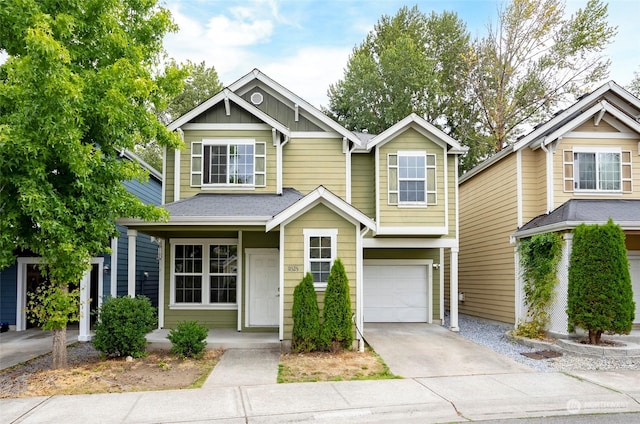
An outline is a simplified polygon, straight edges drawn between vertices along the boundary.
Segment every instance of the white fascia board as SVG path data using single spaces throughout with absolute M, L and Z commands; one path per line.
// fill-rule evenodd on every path
M 138 220 L 140 219 L 125 218 L 116 220 L 117 223 L 124 226 L 134 226 L 138 227 L 151 226 L 171 226 L 182 225 L 186 226 L 203 225 L 227 225 L 231 224 L 255 226 L 263 226 L 273 217 L 269 216 L 257 216 L 253 217 L 239 216 L 226 216 L 222 217 L 200 216 L 191 216 L 187 217 L 180 217 L 170 218 L 167 222 L 148 221 Z
M 461 176 L 459 179 L 459 185 L 475 175 L 481 172 L 510 154 L 514 151 L 514 145 L 508 145 L 499 152 L 493 155 Z
M 522 138 L 514 144 L 514 149 L 518 150 L 525 147 L 531 142 L 535 140 L 552 127 L 581 109 L 583 107 L 589 104 L 607 92 L 611 91 L 635 106 L 640 110 L 640 100 L 623 88 L 612 81 L 609 81 L 581 99 L 565 110 Z
M 180 127 L 184 130 L 246 130 L 250 131 L 255 130 L 271 130 L 273 126 L 263 123 L 186 123 Z
M 291 206 L 273 217 L 266 225 L 266 232 L 270 231 L 279 225 L 290 221 L 311 208 L 321 203 L 328 207 L 346 219 L 353 222 L 360 222 L 370 229 L 375 231 L 376 225 L 374 221 L 364 214 L 322 186 L 320 186 Z
M 315 138 L 322 139 L 328 139 L 343 138 L 343 136 L 337 132 L 331 131 L 324 132 L 322 131 L 309 132 L 299 131 L 291 132 L 290 138 L 305 139 Z
M 424 235 L 422 236 L 431 235 L 448 235 L 448 226 L 444 226 L 418 227 L 401 227 L 379 226 L 375 234 L 378 235 L 396 235 L 403 236 Z
M 450 146 L 448 153 L 455 154 L 463 154 L 468 151 L 468 147 L 462 146 L 454 139 L 416 114 L 412 113 L 380 134 L 372 138 L 367 145 L 367 149 L 370 150 L 378 145 L 382 145 L 389 141 L 408 128 L 413 128 L 417 130 L 422 134 L 428 137 L 441 146 Z
M 148 171 L 150 175 L 156 179 L 161 182 L 163 181 L 163 175 L 140 157 L 134 153 L 125 149 L 121 151 L 116 149 L 121 155 L 126 157 L 130 160 L 137 162 L 144 168 Z
M 288 135 L 290 132 L 288 128 L 242 98 L 229 89 L 227 88 L 191 111 L 169 124 L 167 128 L 172 131 L 187 123 L 192 119 L 222 101 L 230 100 L 240 107 L 282 133 Z
M 534 235 L 554 232 L 571 230 L 582 224 L 591 225 L 604 225 L 608 221 L 566 221 L 558 223 L 530 229 L 514 233 L 511 237 L 515 239 L 520 239 L 529 237 Z M 616 221 L 615 224 L 620 226 L 624 230 L 640 230 L 640 221 Z
M 254 80 L 258 80 L 275 92 L 283 96 L 293 104 L 296 104 L 313 117 L 338 133 L 342 136 L 346 137 L 351 141 L 357 145 L 362 145 L 356 135 L 330 118 L 318 109 L 269 77 L 257 69 L 255 69 L 228 86 L 230 90 L 235 91 L 240 89 Z
M 407 248 L 458 248 L 458 240 L 450 238 L 395 238 L 363 238 L 363 248 L 372 248 L 391 249 L 396 248 L 400 249 Z
M 600 111 L 604 111 L 603 101 L 601 101 L 591 107 L 550 134 L 540 138 L 530 146 L 532 149 L 536 149 L 541 144 L 547 145 L 554 141 L 566 133 L 571 131 L 585 122 Z

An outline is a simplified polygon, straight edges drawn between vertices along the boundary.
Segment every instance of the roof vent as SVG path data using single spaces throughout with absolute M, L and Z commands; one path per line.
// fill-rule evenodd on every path
M 368 130 L 369 129 L 365 128 L 363 130 L 362 128 L 362 133 L 367 134 L 368 134 Z
M 250 101 L 251 99 L 252 104 L 256 105 L 256 106 L 261 104 L 262 103 L 264 99 L 262 93 L 258 92 L 255 92 L 251 94 Z

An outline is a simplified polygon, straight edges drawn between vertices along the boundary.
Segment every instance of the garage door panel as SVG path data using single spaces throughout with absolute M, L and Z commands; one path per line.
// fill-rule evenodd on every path
M 369 322 L 428 322 L 428 281 L 427 267 L 423 265 L 369 265 L 364 267 L 364 321 Z

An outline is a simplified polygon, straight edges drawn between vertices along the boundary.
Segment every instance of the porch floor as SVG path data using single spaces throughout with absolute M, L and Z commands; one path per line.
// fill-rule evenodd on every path
M 280 348 L 281 344 L 278 333 L 252 332 L 239 332 L 233 329 L 210 329 L 206 340 L 207 344 L 207 348 L 217 348 L 232 349 L 236 348 L 251 349 L 267 349 Z M 167 339 L 170 329 L 157 329 L 150 333 L 146 337 L 148 342 L 152 345 L 164 348 L 170 348 L 171 342 Z

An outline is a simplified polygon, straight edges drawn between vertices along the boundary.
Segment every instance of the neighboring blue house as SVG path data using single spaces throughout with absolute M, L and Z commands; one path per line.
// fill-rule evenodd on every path
M 78 340 L 88 342 L 91 338 L 91 328 L 96 316 L 92 312 L 97 310 L 106 296 L 144 295 L 150 298 L 155 307 L 158 303 L 158 284 L 159 278 L 158 245 L 153 238 L 118 225 L 119 236 L 111 240 L 111 253 L 98 256 L 92 259 L 92 270 L 88 272 L 80 283 L 81 293 L 81 314 Z M 32 326 L 28 321 L 24 310 L 27 300 L 27 293 L 34 291 L 43 279 L 37 265 L 42 261 L 38 256 L 25 252 L 20 254 L 15 265 L 0 271 L 0 321 L 9 323 L 11 330 L 22 331 Z M 127 181 L 123 183 L 129 192 L 134 194 L 146 204 L 161 205 L 162 178 L 161 174 L 132 153 L 124 152 L 122 156 L 130 160 L 136 160 L 149 170 L 150 178 L 145 184 L 138 181 Z M 134 257 L 129 257 L 129 250 L 136 253 Z M 136 249 L 128 249 L 134 243 Z

